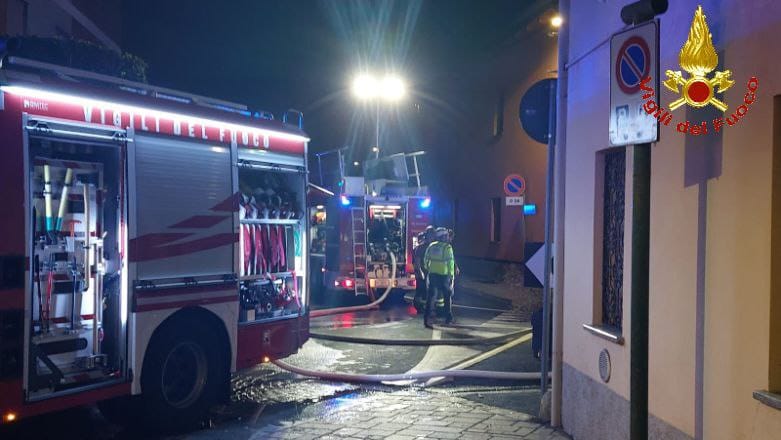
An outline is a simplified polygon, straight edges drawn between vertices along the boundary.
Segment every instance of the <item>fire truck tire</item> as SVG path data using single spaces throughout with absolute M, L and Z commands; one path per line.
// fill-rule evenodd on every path
M 181 431 L 197 427 L 206 417 L 211 406 L 221 398 L 229 376 L 227 362 L 219 351 L 220 342 L 215 332 L 204 326 L 192 322 L 178 323 L 161 328 L 160 337 L 152 341 L 145 357 L 141 380 L 141 408 L 144 424 L 156 430 Z

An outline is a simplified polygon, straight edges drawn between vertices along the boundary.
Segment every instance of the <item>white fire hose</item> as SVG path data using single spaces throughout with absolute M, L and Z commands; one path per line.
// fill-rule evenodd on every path
M 389 252 L 391 260 L 391 281 L 382 296 L 373 302 L 365 305 L 342 307 L 328 309 L 316 310 L 310 312 L 310 317 L 314 318 L 315 317 L 327 316 L 344 313 L 370 310 L 376 308 L 385 300 L 392 290 L 396 280 L 396 256 L 391 252 Z
M 492 345 L 506 343 L 531 333 L 532 329 L 524 329 L 497 336 L 489 337 L 452 338 L 436 339 L 391 339 L 336 335 L 310 331 L 310 338 L 339 342 L 343 342 L 376 345 L 417 346 L 457 346 L 480 345 Z
M 357 374 L 319 371 L 300 368 L 279 360 L 272 360 L 273 364 L 282 369 L 299 375 L 334 381 L 373 383 L 416 380 L 451 377 L 507 380 L 540 380 L 541 372 L 503 372 L 480 370 L 440 370 L 413 372 L 398 374 Z
M 412 372 L 397 374 L 356 374 L 310 370 L 292 365 L 280 360 L 271 360 L 273 364 L 282 369 L 299 375 L 321 379 L 346 382 L 375 383 L 431 379 L 436 378 L 463 378 L 509 380 L 539 380 L 542 372 L 502 372 L 482 370 L 465 370 L 461 369 Z M 391 282 L 381 297 L 371 303 L 364 305 L 317 310 L 310 312 L 310 317 L 318 317 L 374 309 L 382 303 L 390 293 L 396 280 L 396 257 L 391 251 L 390 255 L 392 263 Z M 421 345 L 467 345 L 475 343 L 482 339 L 485 344 L 487 339 L 495 343 L 523 335 L 529 331 L 522 331 L 493 338 L 471 338 L 467 340 L 440 341 L 434 340 L 420 341 L 416 340 L 394 341 L 387 341 L 394 345 L 398 344 Z M 348 338 L 357 340 L 362 338 Z
M 521 330 L 515 332 L 493 337 L 462 338 L 452 339 L 397 339 L 393 340 L 350 336 L 332 335 L 310 331 L 311 338 L 343 342 L 388 345 L 426 346 L 445 345 L 476 345 L 504 343 L 529 333 L 530 330 Z M 351 312 L 371 310 L 379 306 L 389 295 L 396 280 L 396 258 L 393 253 L 389 252 L 392 262 L 391 281 L 382 296 L 375 301 L 366 305 L 342 307 L 310 311 L 310 318 L 319 317 Z

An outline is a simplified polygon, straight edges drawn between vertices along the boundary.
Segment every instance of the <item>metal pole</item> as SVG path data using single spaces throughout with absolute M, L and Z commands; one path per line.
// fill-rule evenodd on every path
M 554 200 L 554 225 L 553 240 L 555 260 L 554 265 L 552 303 L 552 344 L 551 367 L 551 425 L 555 427 L 561 427 L 562 378 L 563 338 L 563 306 L 565 241 L 564 226 L 565 207 L 564 198 L 566 177 L 564 172 L 566 165 L 566 154 L 567 150 L 566 129 L 567 104 L 565 97 L 568 78 L 566 63 L 569 56 L 569 0 L 559 0 L 559 13 L 566 19 L 559 31 L 558 42 L 559 53 L 558 58 L 557 105 L 556 115 L 557 121 L 555 179 L 553 196 Z
M 319 184 L 323 187 L 328 188 L 326 187 L 328 186 L 324 185 L 322 169 L 322 163 L 321 154 L 317 154 L 318 165 L 319 177 Z
M 632 234 L 631 281 L 630 380 L 630 439 L 635 440 L 648 440 L 648 344 L 649 322 L 649 256 L 651 145 L 646 144 L 635 145 L 633 152 L 633 173 Z
M 376 149 L 375 154 L 375 159 L 377 159 L 379 155 L 380 132 L 380 102 L 381 101 L 377 100 L 376 105 L 376 132 L 375 145 Z
M 545 258 L 543 286 L 543 314 L 541 382 L 541 396 L 546 393 L 548 385 L 548 372 L 550 368 L 551 299 L 550 287 L 551 273 L 551 233 L 552 211 L 552 196 L 555 152 L 554 148 L 556 124 L 556 80 L 550 81 L 549 100 L 548 147 L 546 190 L 544 254 Z

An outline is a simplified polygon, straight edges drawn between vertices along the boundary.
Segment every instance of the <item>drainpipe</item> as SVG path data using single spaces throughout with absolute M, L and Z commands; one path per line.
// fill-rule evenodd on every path
M 565 185 L 567 98 L 568 79 L 567 62 L 569 55 L 569 20 L 570 0 L 559 0 L 559 13 L 564 19 L 558 35 L 558 56 L 557 123 L 557 153 L 555 157 L 555 173 L 554 196 L 555 204 L 554 232 L 555 259 L 554 264 L 552 340 L 551 403 L 551 425 L 555 427 L 561 426 L 562 383 L 563 341 L 563 316 L 564 306 L 563 301 L 564 279 L 564 223 L 565 205 L 564 201 Z

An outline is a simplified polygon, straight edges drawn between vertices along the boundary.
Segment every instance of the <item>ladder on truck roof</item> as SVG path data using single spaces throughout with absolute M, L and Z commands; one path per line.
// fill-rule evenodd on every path
M 417 151 L 412 153 L 405 153 L 405 160 L 407 161 L 408 173 L 408 182 L 409 186 L 416 188 L 417 194 L 420 194 L 422 188 L 421 179 L 421 167 L 419 163 L 418 158 L 424 155 L 426 151 Z
M 356 296 L 361 295 L 368 295 L 367 276 L 367 252 L 365 211 L 363 207 L 354 207 L 350 209 L 351 214 L 352 236 L 354 272 L 355 281 L 354 284 L 354 291 Z
M 366 164 L 372 164 L 389 163 L 395 177 L 373 177 L 387 183 L 394 183 L 398 185 L 404 185 L 404 192 L 416 195 L 425 195 L 427 191 L 423 176 L 423 167 L 421 162 L 426 153 L 425 149 L 407 153 L 397 153 L 373 159 L 367 159 Z M 339 192 L 339 183 L 347 176 L 347 169 L 345 163 L 345 154 L 350 150 L 348 146 L 317 153 L 316 152 L 318 185 L 335 192 Z M 365 168 L 363 175 L 368 182 L 374 178 L 367 174 Z M 380 167 L 383 171 L 388 168 Z
M 318 185 L 332 191 L 337 192 L 339 188 L 339 182 L 345 177 L 345 169 L 344 152 L 348 147 L 339 148 L 314 154 L 317 159 L 318 176 L 319 178 Z

